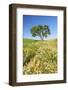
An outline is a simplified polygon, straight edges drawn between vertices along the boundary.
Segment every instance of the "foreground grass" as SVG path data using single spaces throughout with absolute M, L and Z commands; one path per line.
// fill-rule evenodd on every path
M 41 74 L 56 73 L 57 71 L 57 40 L 56 39 L 54 40 L 42 40 L 44 41 L 38 40 L 24 39 L 23 43 L 24 41 L 24 49 L 23 54 L 24 52 L 23 68 L 23 74 Z

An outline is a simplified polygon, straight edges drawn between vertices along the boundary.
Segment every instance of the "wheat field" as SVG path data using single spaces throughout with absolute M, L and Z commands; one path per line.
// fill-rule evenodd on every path
M 24 75 L 29 75 L 32 74 L 30 75 L 35 74 L 46 74 L 53 73 L 57 73 L 57 39 L 51 40 L 36 40 L 28 39 L 24 39 L 23 42 L 24 43 L 23 48 L 23 70 L 22 70 Z

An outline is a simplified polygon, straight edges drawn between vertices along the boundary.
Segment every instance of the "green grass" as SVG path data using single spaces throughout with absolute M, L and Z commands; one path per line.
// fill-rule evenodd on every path
M 34 43 L 38 41 L 38 40 L 27 39 L 23 39 L 24 45 L 25 46 L 27 46 L 31 44 L 32 43 Z
M 29 39 L 25 39 L 23 40 L 24 46 L 23 44 L 24 50 L 23 51 L 24 55 L 23 58 L 24 56 L 23 63 L 23 74 L 29 75 L 30 74 L 41 74 L 56 73 L 57 71 L 57 39 L 51 40 L 42 40 L 44 41 L 40 40 L 35 40 Z

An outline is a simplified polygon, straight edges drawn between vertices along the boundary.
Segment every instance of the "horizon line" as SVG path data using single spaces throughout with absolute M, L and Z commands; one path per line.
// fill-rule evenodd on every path
M 42 40 L 40 39 L 34 39 L 28 38 L 24 38 L 22 39 L 26 39 L 37 40 Z M 56 39 L 58 38 L 53 38 L 49 39 L 50 38 L 46 39 L 42 39 L 45 40 L 51 40 Z

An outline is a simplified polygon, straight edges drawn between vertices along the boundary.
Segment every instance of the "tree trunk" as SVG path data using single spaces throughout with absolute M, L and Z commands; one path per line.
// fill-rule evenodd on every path
M 41 38 L 39 39 L 44 40 L 44 37 L 42 36 L 39 37 Z

